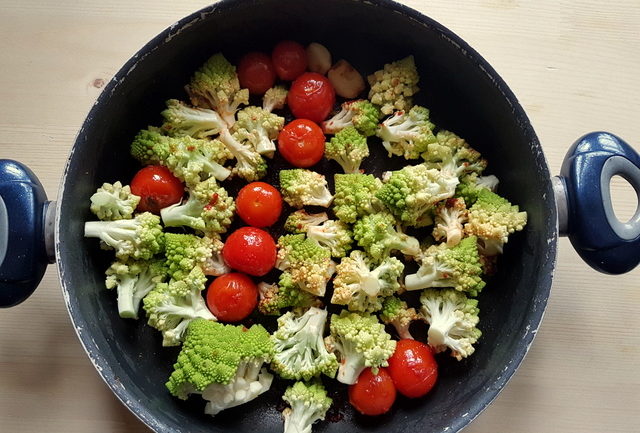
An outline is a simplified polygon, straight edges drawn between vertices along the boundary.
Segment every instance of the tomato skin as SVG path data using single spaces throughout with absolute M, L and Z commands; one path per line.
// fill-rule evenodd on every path
M 372 374 L 371 368 L 366 368 L 360 375 L 356 384 L 350 385 L 348 391 L 350 404 L 359 412 L 364 415 L 380 415 L 389 411 L 396 399 L 396 390 L 390 375 L 385 367 L 380 367 L 377 375 Z
M 240 217 L 245 223 L 254 227 L 265 227 L 273 225 L 278 219 L 282 210 L 282 198 L 280 192 L 273 186 L 263 182 L 252 182 L 243 187 L 239 192 L 236 199 L 236 209 Z
M 142 197 L 136 209 L 141 212 L 151 212 L 155 214 L 159 214 L 161 209 L 173 204 L 180 202 L 184 194 L 184 186 L 181 181 L 174 176 L 167 167 L 157 165 L 150 165 L 139 170 L 133 178 L 130 185 L 132 194 Z
M 325 147 L 325 137 L 321 128 L 315 123 L 306 119 L 296 119 L 285 126 L 280 132 L 278 138 L 278 151 L 289 163 L 296 167 L 304 168 L 309 167 L 319 162 L 323 158 Z
M 424 396 L 431 390 L 437 381 L 438 373 L 438 367 L 432 351 L 427 345 L 421 342 L 409 339 L 402 339 L 397 342 L 396 349 L 392 357 L 388 360 L 389 364 L 388 371 L 399 393 L 410 398 L 415 398 Z
M 238 65 L 238 76 L 241 87 L 248 88 L 250 93 L 259 95 L 263 94 L 274 85 L 276 78 L 275 70 L 270 56 L 264 53 L 258 52 L 250 52 L 243 56 Z
M 300 44 L 293 41 L 286 40 L 278 43 L 274 48 L 272 52 L 272 60 L 275 71 L 277 75 L 281 80 L 290 81 L 294 80 L 307 70 L 307 56 L 305 48 Z
M 233 269 L 254 276 L 262 276 L 269 272 L 275 265 L 277 251 L 275 242 L 269 233 L 261 229 L 252 227 L 241 227 L 230 235 L 227 239 L 222 250 L 222 256 L 227 265 Z
M 324 76 L 317 73 L 309 72 L 303 74 L 294 81 L 291 86 L 287 96 L 287 102 L 291 111 L 296 118 L 304 118 L 319 123 L 326 119 L 330 113 L 335 102 L 335 91 L 330 81 Z
M 240 273 L 228 273 L 218 277 L 209 285 L 207 293 L 207 305 L 210 310 L 220 321 L 229 322 L 236 322 L 244 319 L 251 314 L 257 305 L 258 301 L 258 290 L 256 285 L 247 275 Z

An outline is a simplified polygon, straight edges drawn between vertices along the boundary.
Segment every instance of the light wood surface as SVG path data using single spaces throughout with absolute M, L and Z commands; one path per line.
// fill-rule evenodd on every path
M 406 0 L 408 4 L 437 20 L 465 39 L 494 66 L 518 97 L 530 117 L 545 150 L 552 173 L 558 173 L 566 149 L 579 135 L 592 130 L 611 130 L 640 150 L 640 3 L 636 0 L 562 0 L 478 0 L 474 1 Z M 142 1 L 0 0 L 0 158 L 15 158 L 29 165 L 40 177 L 50 198 L 56 197 L 59 180 L 76 132 L 104 83 L 149 39 L 179 18 L 206 5 L 206 1 L 146 0 Z M 640 431 L 640 286 L 640 269 L 617 277 L 598 274 L 582 262 L 566 239 L 562 239 L 553 289 L 544 322 L 523 365 L 494 403 L 466 430 L 470 433 L 528 432 L 607 433 Z M 76 338 L 63 303 L 55 268 L 51 265 L 37 293 L 20 306 L 0 312 L 0 432 L 142 432 L 148 430 L 116 400 L 94 370 Z M 613 182 L 617 210 L 628 219 L 636 207 L 634 191 L 623 182 Z

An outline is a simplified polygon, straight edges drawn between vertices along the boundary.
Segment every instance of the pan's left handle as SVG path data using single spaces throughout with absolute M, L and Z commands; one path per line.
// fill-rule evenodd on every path
M 9 307 L 19 304 L 31 295 L 40 282 L 49 263 L 53 263 L 55 259 L 53 235 L 55 210 L 55 204 L 47 199 L 45 190 L 33 172 L 21 163 L 12 160 L 0 159 L 0 307 Z

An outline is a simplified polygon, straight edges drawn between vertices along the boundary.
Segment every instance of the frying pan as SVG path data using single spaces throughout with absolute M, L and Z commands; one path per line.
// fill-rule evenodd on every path
M 483 336 L 473 357 L 460 363 L 442 359 L 441 382 L 427 398 L 416 401 L 402 400 L 389 415 L 371 420 L 354 415 L 340 399 L 344 388 L 333 390 L 341 422 L 318 424 L 316 431 L 457 431 L 474 419 L 496 396 L 516 370 L 532 342 L 546 306 L 554 266 L 558 232 L 569 234 L 572 243 L 589 264 L 602 271 L 616 274 L 632 269 L 640 259 L 640 211 L 625 225 L 616 220 L 607 194 L 610 176 L 621 174 L 640 192 L 640 158 L 624 141 L 608 133 L 587 134 L 569 149 L 560 177 L 552 179 L 533 129 L 513 94 L 490 66 L 463 41 L 442 26 L 408 8 L 386 1 L 327 0 L 319 8 L 311 2 L 265 0 L 261 1 L 223 1 L 183 19 L 150 42 L 122 68 L 104 90 L 79 133 L 68 162 L 56 206 L 48 203 L 34 174 L 18 162 L 2 161 L 0 184 L 0 280 L 3 306 L 16 305 L 34 290 L 49 258 L 56 260 L 69 313 L 89 357 L 114 393 L 146 424 L 156 431 L 281 431 L 281 384 L 251 403 L 223 413 L 213 419 L 202 414 L 202 404 L 196 399 L 182 403 L 171 397 L 163 388 L 177 350 L 161 348 L 157 333 L 142 323 L 121 320 L 114 312 L 114 296 L 103 288 L 103 272 L 111 256 L 82 238 L 83 222 L 89 219 L 88 198 L 102 182 L 130 178 L 138 165 L 127 157 L 130 140 L 138 129 L 156 123 L 165 98 L 184 97 L 182 86 L 197 67 L 214 52 L 221 50 L 235 62 L 234 54 L 258 49 L 267 50 L 277 41 L 285 38 L 326 43 L 336 58 L 345 57 L 365 74 L 377 69 L 385 62 L 413 53 L 420 71 L 422 88 L 418 102 L 431 108 L 436 125 L 458 132 L 483 153 L 491 163 L 489 171 L 501 179 L 500 193 L 530 213 L 527 229 L 511 238 L 500 264 L 500 270 L 480 297 Z M 369 169 L 387 169 L 388 163 L 378 154 Z

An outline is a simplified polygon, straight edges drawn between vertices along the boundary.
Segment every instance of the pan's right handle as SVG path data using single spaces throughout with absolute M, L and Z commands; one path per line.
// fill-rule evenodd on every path
M 624 141 L 615 135 L 605 132 L 593 132 L 582 137 L 570 148 L 564 160 L 560 176 L 553 179 L 558 207 L 560 235 L 567 235 L 575 249 L 588 264 L 598 271 L 613 274 L 620 274 L 630 271 L 640 263 L 640 155 Z M 627 222 L 620 222 L 615 214 L 612 203 L 610 189 L 611 178 L 616 175 L 620 176 L 630 183 L 636 191 L 638 204 L 634 216 Z
M 53 202 L 48 201 L 43 187 L 33 172 L 21 163 L 12 160 L 0 159 L 0 307 L 9 307 L 19 304 L 31 295 L 43 277 L 47 265 L 54 260 L 53 232 L 55 207 Z

